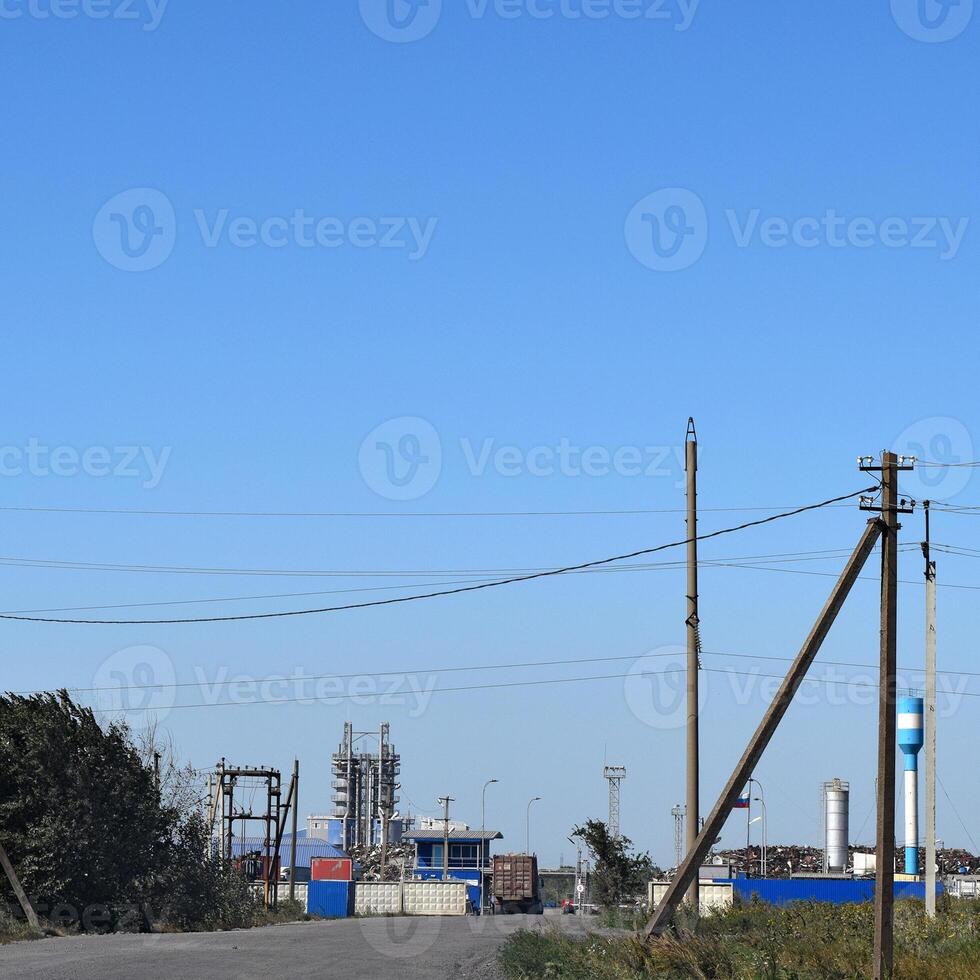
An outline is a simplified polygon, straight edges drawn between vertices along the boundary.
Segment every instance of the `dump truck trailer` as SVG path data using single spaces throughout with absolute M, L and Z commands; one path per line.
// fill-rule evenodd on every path
M 513 853 L 512 855 L 495 855 L 493 861 L 493 886 L 494 912 L 500 914 L 526 914 L 541 915 L 544 911 L 536 856 Z

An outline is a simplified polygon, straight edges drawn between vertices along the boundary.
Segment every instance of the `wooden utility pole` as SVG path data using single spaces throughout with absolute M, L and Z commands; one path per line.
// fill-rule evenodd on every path
M 30 926 L 34 929 L 40 931 L 39 921 L 31 903 L 23 888 L 4 848 L 0 844 L 0 863 L 23 910 Z
M 299 774 L 299 760 L 295 759 L 294 764 L 292 782 L 289 796 L 292 804 L 291 841 L 290 868 L 289 901 L 295 901 L 295 888 L 297 853 Z
M 867 504 L 866 509 L 880 510 L 883 527 L 881 541 L 880 676 L 879 680 L 877 818 L 875 908 L 875 929 L 873 955 L 873 980 L 891 980 L 894 954 L 895 797 L 897 721 L 897 602 L 899 513 L 911 513 L 911 503 L 899 498 L 898 473 L 914 468 L 892 452 L 883 452 L 878 466 L 873 466 L 873 459 L 867 457 L 861 464 L 862 471 L 880 473 L 881 500 L 879 505 Z
M 873 519 L 868 525 L 817 620 L 706 821 L 694 845 L 687 854 L 645 930 L 646 937 L 661 935 L 666 930 L 678 906 L 691 886 L 697 883 L 699 868 L 719 835 L 739 796 L 755 769 L 829 631 L 883 530 L 883 521 Z
M 925 810 L 926 837 L 925 848 L 926 878 L 925 907 L 928 916 L 933 919 L 936 914 L 936 779 L 937 768 L 936 741 L 937 711 L 936 662 L 936 611 L 936 563 L 931 559 L 930 502 L 925 500 L 925 540 L 923 547 L 925 562 L 926 596 L 926 632 L 924 730 L 926 799 Z
M 688 853 L 692 851 L 698 836 L 700 823 L 699 784 L 699 661 L 698 572 L 697 511 L 697 478 L 698 456 L 697 438 L 694 419 L 690 417 L 686 436 L 687 530 L 687 616 L 686 620 L 687 650 L 686 686 L 687 690 L 686 789 L 687 812 L 686 841 Z M 699 882 L 695 879 L 688 894 L 687 899 L 694 913 L 699 910 Z

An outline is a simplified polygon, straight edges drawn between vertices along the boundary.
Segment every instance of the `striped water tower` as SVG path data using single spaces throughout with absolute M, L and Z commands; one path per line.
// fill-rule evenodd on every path
M 923 699 L 916 697 L 903 697 L 899 699 L 897 720 L 898 744 L 904 755 L 905 825 L 905 874 L 915 875 L 919 874 L 918 859 L 918 805 L 917 788 L 918 766 L 917 760 L 918 754 L 923 745 Z

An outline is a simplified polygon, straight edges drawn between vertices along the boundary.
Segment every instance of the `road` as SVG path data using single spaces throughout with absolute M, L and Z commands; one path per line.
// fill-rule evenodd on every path
M 582 933 L 589 920 L 550 915 L 447 918 L 377 918 L 301 923 L 232 932 L 198 934 L 85 936 L 49 939 L 0 947 L 0 975 L 6 980 L 291 980 L 304 978 L 357 980 L 501 980 L 495 960 L 498 948 L 515 930 L 558 927 L 567 932 Z

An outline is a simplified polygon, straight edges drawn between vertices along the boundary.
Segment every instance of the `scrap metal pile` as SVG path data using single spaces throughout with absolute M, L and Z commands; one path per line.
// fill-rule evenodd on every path
M 819 848 L 800 845 L 769 845 L 766 857 L 766 877 L 781 878 L 804 874 L 819 874 L 823 872 L 823 851 Z M 980 858 L 962 849 L 946 848 L 937 850 L 937 863 L 940 875 L 955 874 L 980 875 Z M 747 871 L 753 875 L 761 875 L 761 848 L 753 846 L 748 849 L 748 861 L 746 865 L 746 848 L 717 851 L 716 856 L 726 863 L 732 864 L 736 871 Z M 850 859 L 849 867 L 853 867 L 854 852 L 875 853 L 873 844 L 849 848 Z M 901 869 L 904 863 L 904 848 L 898 847 L 896 851 L 896 869 Z M 925 867 L 925 850 L 920 848 L 920 867 Z
M 406 843 L 389 844 L 386 849 L 384 873 L 382 877 L 382 845 L 358 845 L 351 849 L 350 855 L 360 870 L 360 879 L 367 882 L 390 881 L 398 881 L 403 875 L 403 868 L 410 872 L 414 861 L 414 845 Z

